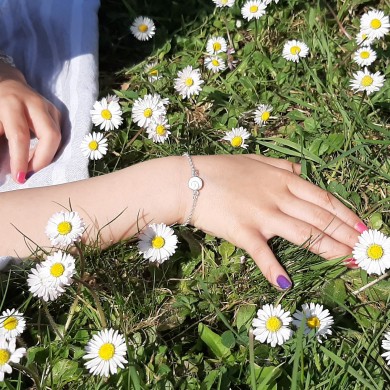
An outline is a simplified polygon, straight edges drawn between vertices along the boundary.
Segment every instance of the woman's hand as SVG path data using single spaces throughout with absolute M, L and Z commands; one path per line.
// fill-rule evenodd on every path
M 0 136 L 5 136 L 8 141 L 10 157 L 11 174 L 14 180 L 19 183 L 25 183 L 27 172 L 36 172 L 51 163 L 57 151 L 61 141 L 60 120 L 60 114 L 56 107 L 39 94 L 29 87 L 20 71 L 6 64 L 0 63 Z M 38 139 L 37 147 L 33 151 L 29 151 L 30 139 L 30 129 Z
M 358 240 L 359 230 L 364 229 L 364 224 L 355 214 L 329 193 L 299 177 L 300 166 L 284 160 L 273 159 L 255 155 L 221 155 L 217 156 L 192 156 L 195 166 L 204 182 L 204 186 L 201 190 L 191 223 L 201 230 L 223 238 L 246 250 L 256 263 L 264 275 L 274 286 L 284 289 L 290 287 L 291 283 L 284 269 L 278 262 L 267 244 L 270 238 L 280 236 L 297 245 L 302 246 L 327 259 L 351 256 L 352 248 Z M 192 208 L 191 190 L 188 189 L 188 197 L 183 214 L 183 222 Z M 188 178 L 192 171 L 188 168 Z

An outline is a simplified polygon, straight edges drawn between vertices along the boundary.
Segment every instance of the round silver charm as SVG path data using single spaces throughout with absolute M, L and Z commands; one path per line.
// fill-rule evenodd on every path
M 197 176 L 194 176 L 189 179 L 188 186 L 191 190 L 196 191 L 200 190 L 203 186 L 203 182 L 201 178 Z

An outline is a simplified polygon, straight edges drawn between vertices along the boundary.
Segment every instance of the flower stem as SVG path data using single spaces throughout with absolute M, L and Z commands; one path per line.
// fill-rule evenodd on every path
M 21 365 L 17 363 L 12 363 L 12 366 L 16 369 L 22 372 L 24 372 L 31 377 L 35 384 L 35 389 L 37 390 L 41 390 L 40 381 L 37 375 L 34 371 L 30 369 L 25 366 Z
M 250 377 L 252 390 L 257 390 L 256 379 L 255 371 L 254 354 L 254 340 L 253 331 L 252 327 L 249 331 L 249 348 L 250 368 Z
M 63 336 L 60 332 L 52 316 L 49 311 L 48 307 L 45 301 L 41 300 L 44 311 L 47 318 L 55 334 L 63 341 Z

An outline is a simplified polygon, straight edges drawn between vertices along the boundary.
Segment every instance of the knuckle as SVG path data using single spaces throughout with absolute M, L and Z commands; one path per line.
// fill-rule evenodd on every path
M 21 128 L 16 128 L 11 132 L 7 132 L 6 134 L 6 138 L 10 141 L 14 142 L 16 144 L 24 144 L 29 142 L 30 138 L 29 132 L 28 132 Z

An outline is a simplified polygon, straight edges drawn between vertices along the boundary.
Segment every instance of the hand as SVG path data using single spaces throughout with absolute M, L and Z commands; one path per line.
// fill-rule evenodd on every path
M 276 236 L 280 236 L 297 245 L 302 246 L 327 259 L 332 259 L 351 255 L 352 249 L 358 240 L 359 232 L 362 222 L 355 214 L 329 193 L 299 177 L 300 166 L 284 160 L 273 159 L 255 155 L 221 155 L 217 156 L 192 156 L 195 166 L 204 182 L 192 220 L 193 225 L 202 230 L 223 238 L 247 251 L 254 260 L 266 278 L 276 287 L 284 289 L 289 287 L 291 283 L 284 269 L 278 262 L 267 244 L 268 240 Z M 189 198 L 183 218 L 190 212 L 193 200 Z
M 57 151 L 61 141 L 60 120 L 60 114 L 56 107 L 28 86 L 22 74 L 16 69 L 4 64 L 0 64 L 0 136 L 5 135 L 8 141 L 9 146 L 11 173 L 14 180 L 19 183 L 25 183 L 27 172 L 36 172 L 51 163 Z M 29 150 L 30 140 L 30 129 L 39 140 L 36 148 L 32 151 Z

